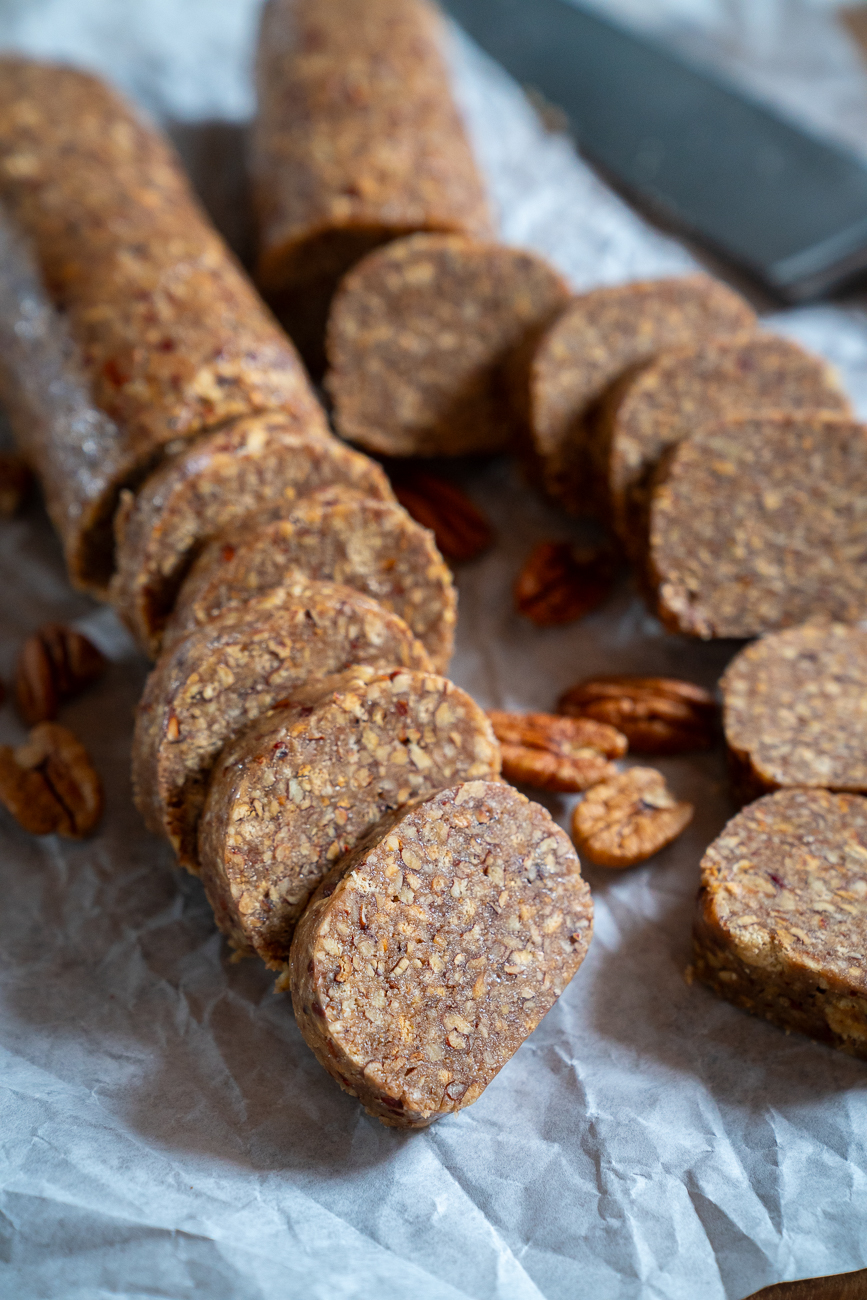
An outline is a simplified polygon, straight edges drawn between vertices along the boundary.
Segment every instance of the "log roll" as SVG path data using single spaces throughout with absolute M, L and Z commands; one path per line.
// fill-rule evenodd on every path
M 252 412 L 284 410 L 302 427 L 326 433 L 324 418 L 298 358 L 200 208 L 169 145 L 100 80 L 75 70 L 8 57 L 0 59 L 0 206 L 4 230 L 0 239 L 0 397 L 8 408 L 17 441 L 42 481 L 51 517 L 63 541 L 70 576 L 76 585 L 103 596 L 113 569 L 112 517 L 122 488 L 136 487 L 155 464 L 190 438 Z
M 454 231 L 486 238 L 492 233 L 484 191 L 452 92 L 444 52 L 446 29 L 438 10 L 425 0 L 272 0 L 265 8 L 260 36 L 257 76 L 259 107 L 252 138 L 252 168 L 260 247 L 257 277 L 307 359 L 321 365 L 322 336 L 331 295 L 343 273 L 373 247 L 413 231 Z

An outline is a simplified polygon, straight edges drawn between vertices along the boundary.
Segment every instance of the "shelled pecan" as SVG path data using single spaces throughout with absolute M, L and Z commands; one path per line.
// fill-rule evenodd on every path
M 596 864 L 612 868 L 627 868 L 646 860 L 676 838 L 691 821 L 694 811 L 693 805 L 675 800 L 668 790 L 662 773 L 650 768 L 635 767 L 591 788 L 573 811 L 572 832 L 577 849 Z
M 577 620 L 594 610 L 608 597 L 613 585 L 616 565 L 614 552 L 606 545 L 581 546 L 568 542 L 542 542 L 534 548 L 519 575 L 514 590 L 516 609 L 538 626 L 552 626 Z
M 56 832 L 70 838 L 82 838 L 93 830 L 102 812 L 102 786 L 85 749 L 71 731 L 56 723 L 42 722 L 32 730 L 26 743 L 14 749 L 9 746 L 0 746 L 0 801 L 26 831 L 38 835 Z
M 21 457 L 11 453 L 0 453 L 0 517 L 10 518 L 17 513 L 31 489 L 33 482 L 33 476 L 27 464 Z
M 60 704 L 97 679 L 105 670 L 108 661 L 90 640 L 74 629 L 62 624 L 50 623 L 44 625 L 25 641 L 18 658 L 16 673 L 16 704 L 22 719 L 29 725 L 54 719 Z
M 476 558 L 492 545 L 495 535 L 490 523 L 464 492 L 454 484 L 426 471 L 403 466 L 389 470 L 393 488 L 398 501 L 417 522 L 433 531 L 438 548 L 444 557 L 456 562 L 464 562 Z
M 554 792 L 577 792 L 614 775 L 616 771 L 609 759 L 622 757 L 627 748 L 626 739 L 612 727 L 586 719 L 570 719 L 542 713 L 521 714 L 491 709 L 488 715 L 501 746 L 503 777 L 512 782 Z
M 631 751 L 652 754 L 672 754 L 708 748 L 713 744 L 718 710 L 714 697 L 707 691 L 692 683 L 671 678 L 611 675 L 581 681 L 565 692 L 558 704 L 558 711 L 566 716 L 591 718 L 615 727 L 626 735 Z

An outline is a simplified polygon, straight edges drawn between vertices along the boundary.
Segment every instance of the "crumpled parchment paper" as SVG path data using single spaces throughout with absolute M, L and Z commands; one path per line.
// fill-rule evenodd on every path
M 73 620 L 112 657 L 109 677 L 61 713 L 87 744 L 106 783 L 108 810 L 99 836 L 82 844 L 28 837 L 0 813 L 0 1296 L 7 1297 L 370 1300 L 541 1300 L 646 1298 L 736 1300 L 773 1281 L 857 1269 L 867 1262 L 867 1066 L 743 1014 L 683 980 L 700 855 L 731 812 L 720 753 L 662 762 L 675 791 L 698 805 L 692 828 L 652 863 L 620 876 L 588 868 L 597 913 L 591 955 L 557 1006 L 473 1108 L 410 1137 L 383 1128 L 330 1081 L 301 1041 L 286 998 L 272 993 L 272 977 L 256 962 L 231 963 L 198 883 L 174 870 L 169 849 L 144 831 L 131 802 L 128 769 L 131 717 L 147 668 L 112 615 L 69 590 L 56 540 L 36 505 L 0 531 L 0 675 L 8 684 L 19 640 L 45 619 Z M 0 44 L 86 64 L 113 78 L 174 130 L 225 230 L 244 242 L 237 126 L 252 109 L 248 68 L 257 5 L 247 0 L 0 0 Z M 625 582 L 604 610 L 571 627 L 539 631 L 512 613 L 511 582 L 534 541 L 581 531 L 530 493 L 507 462 L 466 470 L 467 487 L 500 529 L 497 549 L 460 572 L 461 612 L 453 677 L 487 706 L 546 709 L 575 678 L 596 671 L 672 672 L 712 686 L 736 647 L 731 643 L 698 645 L 664 634 Z M 546 132 L 514 83 L 459 35 L 454 41 L 456 85 L 509 240 L 545 251 L 579 287 L 689 269 L 693 256 L 628 210 L 578 158 L 566 137 Z M 795 114 L 867 151 L 867 76 L 825 4 L 769 0 L 612 0 L 610 9 L 653 28 Z M 862 415 L 867 415 L 867 317 L 858 298 L 774 315 L 771 322 L 834 361 Z M 0 740 L 17 741 L 23 734 L 8 702 L 0 712 Z M 565 824 L 569 800 L 549 800 Z

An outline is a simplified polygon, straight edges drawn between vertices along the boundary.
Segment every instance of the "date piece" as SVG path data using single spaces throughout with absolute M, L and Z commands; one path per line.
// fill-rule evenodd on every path
M 591 788 L 574 810 L 572 825 L 573 837 L 578 849 L 597 865 L 613 868 L 627 868 L 646 860 L 675 839 L 693 819 L 694 805 L 676 800 L 668 790 L 663 775 L 653 768 L 635 767 Z
M 107 659 L 89 639 L 71 627 L 56 622 L 44 625 L 24 642 L 17 662 L 15 692 L 17 709 L 24 722 L 30 726 L 54 719 L 61 703 L 77 694 L 103 674 L 107 666 Z
M 616 566 L 614 553 L 608 546 L 581 546 L 568 542 L 542 542 L 534 548 L 519 575 L 514 590 L 517 611 L 538 626 L 554 626 L 578 620 L 594 610 L 606 600 L 613 586 Z
M 487 550 L 495 540 L 494 530 L 488 520 L 463 491 L 456 485 L 434 474 L 403 467 L 389 472 L 394 493 L 400 503 L 415 521 L 433 532 L 437 547 L 444 557 L 454 562 L 465 562 L 476 558 Z
M 420 1128 L 475 1101 L 560 996 L 586 955 L 592 928 L 592 900 L 571 843 L 545 810 L 505 784 L 475 781 L 456 786 L 384 820 L 370 838 L 337 864 L 321 884 L 301 920 L 291 949 L 288 978 L 295 1014 L 306 1041 L 331 1076 L 388 1127 Z
M 609 759 L 622 757 L 629 747 L 626 738 L 612 727 L 589 719 L 575 719 L 543 713 L 520 714 L 499 710 L 489 710 L 488 715 L 501 748 L 504 778 L 508 781 L 554 792 L 579 792 L 600 781 L 613 777 L 617 771 Z
M 33 485 L 33 476 L 26 462 L 19 456 L 9 453 L 0 453 L 0 518 L 12 518 L 22 506 Z
M 20 747 L 0 746 L 0 801 L 25 830 L 36 835 L 56 833 L 69 838 L 83 838 L 94 829 L 102 813 L 103 799 L 101 782 L 84 747 L 70 730 L 54 722 L 43 722 L 33 728 L 27 741 Z
M 708 748 L 712 745 L 716 728 L 717 704 L 710 693 L 695 684 L 677 679 L 623 675 L 607 675 L 581 681 L 564 693 L 558 704 L 558 710 L 566 716 L 591 718 L 613 726 L 627 737 L 632 752 L 653 754 L 673 754 Z

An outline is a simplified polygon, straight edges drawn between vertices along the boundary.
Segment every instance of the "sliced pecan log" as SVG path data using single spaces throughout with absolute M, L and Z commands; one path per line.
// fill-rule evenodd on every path
M 57 723 L 45 722 L 33 728 L 27 741 L 16 749 L 0 745 L 0 801 L 26 831 L 39 835 L 55 832 L 70 838 L 81 838 L 93 830 L 101 815 L 103 799 L 101 783 L 84 748 L 72 732 Z
M 16 514 L 24 502 L 33 484 L 33 475 L 26 462 L 18 455 L 7 453 L 0 453 L 0 517 L 11 518 Z
M 635 767 L 591 788 L 574 810 L 572 822 L 573 838 L 578 850 L 598 865 L 614 868 L 626 868 L 644 861 L 676 838 L 691 821 L 694 811 L 693 805 L 675 800 L 668 790 L 662 773 L 650 768 Z
M 16 672 L 16 704 L 22 719 L 29 725 L 53 719 L 61 703 L 74 695 L 99 677 L 105 670 L 108 661 L 90 640 L 74 629 L 61 624 L 50 623 L 44 625 L 24 643 L 19 655 Z
M 491 709 L 488 715 L 501 746 L 503 776 L 508 781 L 554 792 L 577 792 L 614 775 L 616 770 L 608 759 L 622 757 L 627 748 L 627 739 L 612 727 L 586 719 L 573 719 L 542 713 L 521 714 Z
M 444 557 L 456 562 L 464 562 L 476 558 L 492 545 L 495 535 L 491 524 L 463 491 L 454 484 L 426 471 L 403 466 L 389 470 L 394 492 L 399 502 L 416 522 L 432 530 L 439 550 Z
M 631 751 L 654 754 L 670 754 L 709 748 L 714 742 L 718 709 L 714 697 L 707 691 L 692 683 L 671 678 L 613 675 L 598 677 L 579 682 L 564 693 L 558 704 L 558 710 L 566 716 L 591 718 L 615 727 L 626 735 Z
M 616 563 L 614 552 L 607 546 L 579 546 L 569 542 L 542 542 L 534 548 L 519 575 L 514 590 L 516 609 L 538 626 L 552 626 L 577 620 L 594 610 L 607 598 L 613 586 Z

